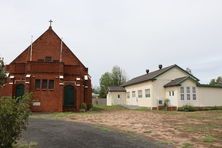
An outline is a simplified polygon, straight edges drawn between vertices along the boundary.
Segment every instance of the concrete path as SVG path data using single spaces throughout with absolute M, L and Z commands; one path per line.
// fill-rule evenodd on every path
M 118 133 L 118 132 L 96 127 L 95 126 L 81 123 L 72 122 L 56 120 L 40 119 L 30 119 L 30 122 L 27 131 L 24 132 L 23 137 L 26 141 L 30 141 L 38 143 L 38 147 L 43 148 L 151 148 L 166 147 L 166 145 L 162 146 L 146 139 L 137 136 L 133 136 L 129 134 Z

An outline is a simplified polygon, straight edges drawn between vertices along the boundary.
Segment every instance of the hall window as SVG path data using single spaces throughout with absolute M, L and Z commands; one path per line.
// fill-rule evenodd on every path
M 181 94 L 181 100 L 184 100 L 184 94 Z
M 196 100 L 196 87 L 192 87 L 192 91 L 193 95 L 191 96 L 193 96 L 193 100 Z
M 196 100 L 196 94 L 193 94 L 193 100 Z
M 186 91 L 187 93 L 187 100 L 190 100 L 191 96 L 190 94 L 191 90 L 190 92 L 190 87 L 187 87 Z
M 43 89 L 47 89 L 48 83 L 49 82 L 45 79 L 43 79 L 42 82 L 42 87 L 41 88 Z
M 138 98 L 142 98 L 143 94 L 142 96 L 142 90 L 138 90 Z
M 35 82 L 35 89 L 40 89 L 41 87 L 41 80 L 40 79 L 36 79 Z
M 132 98 L 135 98 L 136 96 L 136 91 L 132 91 Z
M 174 96 L 174 91 L 171 92 L 172 96 Z
M 184 92 L 184 87 L 180 87 L 180 91 L 181 95 L 180 93 L 181 99 L 182 100 L 184 100 L 184 95 L 185 97 Z
M 187 87 L 186 90 L 187 93 L 190 93 L 190 87 Z
M 150 97 L 150 89 L 145 89 L 145 97 L 148 98 Z
M 54 80 L 49 80 L 48 83 L 48 89 L 54 89 Z
M 127 98 L 130 98 L 130 92 L 127 92 Z
M 195 94 L 196 94 L 196 87 L 192 87 L 192 93 Z
M 187 100 L 190 100 L 190 94 L 187 94 Z

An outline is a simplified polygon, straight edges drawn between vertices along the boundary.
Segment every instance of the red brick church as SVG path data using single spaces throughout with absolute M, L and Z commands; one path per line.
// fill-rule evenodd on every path
M 35 41 L 16 58 L 8 65 L 6 65 L 7 78 L 6 82 L 0 90 L 0 96 L 12 96 L 16 98 L 22 95 L 27 92 L 32 92 L 32 111 L 43 112 L 51 112 L 74 111 L 79 111 L 81 104 L 85 103 L 89 106 L 92 102 L 92 97 L 91 78 L 88 73 L 88 70 L 66 45 L 54 31 L 51 26 Z

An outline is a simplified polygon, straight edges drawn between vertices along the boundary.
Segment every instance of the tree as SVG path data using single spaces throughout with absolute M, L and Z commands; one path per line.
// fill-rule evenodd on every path
M 104 73 L 101 77 L 100 80 L 100 97 L 106 97 L 108 91 L 108 87 L 111 86 L 119 86 L 126 82 L 126 75 L 124 71 L 125 70 L 123 70 L 118 66 L 114 66 L 111 73 L 109 72 Z
M 112 74 L 113 84 L 115 86 L 119 86 L 126 82 L 126 75 L 124 71 L 118 66 L 114 66 L 112 70 Z
M 209 84 L 209 85 L 214 86 L 216 83 L 215 79 L 212 79 Z
M 209 84 L 209 85 L 214 86 L 222 86 L 222 77 L 220 76 L 215 79 L 212 79 Z
M 103 98 L 107 96 L 106 95 L 108 91 L 108 87 L 113 85 L 112 74 L 108 72 L 107 72 L 103 74 L 100 79 L 100 91 L 99 96 Z
M 96 86 L 97 87 L 93 87 L 92 92 L 95 94 L 99 94 L 100 90 L 100 87 Z
M 5 78 L 6 76 L 4 68 L 4 63 L 3 58 L 0 58 L 0 86 L 4 84 Z
M 218 84 L 222 84 L 222 77 L 219 76 L 216 80 L 217 85 Z
M 28 118 L 31 112 L 30 111 L 30 106 L 31 94 L 25 94 L 19 102 L 14 99 L 10 97 L 6 97 L 0 98 L 0 147 L 3 148 L 11 148 L 12 146 L 21 135 L 22 130 L 26 129 Z

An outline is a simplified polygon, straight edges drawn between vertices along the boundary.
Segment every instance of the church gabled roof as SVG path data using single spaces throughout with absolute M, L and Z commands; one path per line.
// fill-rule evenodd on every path
M 52 28 L 51 25 L 45 32 L 32 43 L 33 57 L 36 56 L 33 54 L 38 54 L 43 51 L 48 49 L 52 50 L 53 54 L 55 54 L 57 58 L 58 61 L 59 59 L 59 57 L 61 45 L 61 39 Z M 10 63 L 27 63 L 29 60 L 31 45 L 30 45 L 19 55 Z M 62 42 L 63 46 L 63 59 L 66 58 L 67 54 L 69 56 L 71 55 L 73 59 L 73 62 L 77 63 L 81 65 L 85 68 L 86 68 L 82 63 L 68 47 L 64 42 Z M 73 65 L 69 63 L 68 63 L 68 65 Z M 33 59 L 33 61 L 35 60 L 37 59 Z M 64 62 L 66 65 L 65 61 L 64 59 Z M 54 47 L 49 47 L 52 46 Z M 46 49 L 43 49 L 44 48 Z

